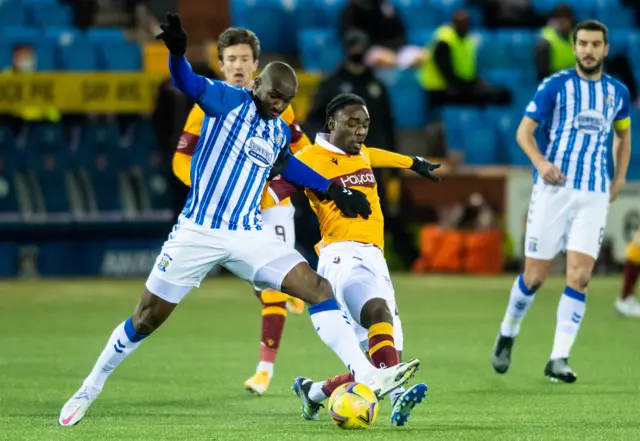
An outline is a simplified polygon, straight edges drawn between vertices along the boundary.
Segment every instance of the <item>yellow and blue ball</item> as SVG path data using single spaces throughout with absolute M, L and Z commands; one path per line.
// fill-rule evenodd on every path
M 358 429 L 365 429 L 371 426 L 374 422 L 378 414 L 378 399 L 368 386 L 356 382 L 352 382 L 340 386 L 333 392 L 329 400 L 329 410 L 332 420 L 339 428 L 347 430 Z

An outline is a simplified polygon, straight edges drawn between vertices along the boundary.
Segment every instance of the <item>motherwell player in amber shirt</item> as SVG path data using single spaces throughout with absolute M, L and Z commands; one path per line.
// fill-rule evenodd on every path
M 329 280 L 333 285 L 336 298 L 343 308 L 353 326 L 364 350 L 368 351 L 372 363 L 377 367 L 387 367 L 399 364 L 402 347 L 401 323 L 397 314 L 394 291 L 383 252 L 384 221 L 372 167 L 387 168 L 409 168 L 436 182 L 440 179 L 432 172 L 440 166 L 422 158 L 405 156 L 378 149 L 365 147 L 363 143 L 368 132 L 370 120 L 364 99 L 352 94 L 337 95 L 327 107 L 327 125 L 330 133 L 317 135 L 315 144 L 302 150 L 296 157 L 330 180 L 345 187 L 357 189 L 365 194 L 371 206 L 372 214 L 366 219 L 360 217 L 348 218 L 340 214 L 334 202 L 321 198 L 313 192 L 307 192 L 311 205 L 319 220 L 322 240 L 318 247 L 319 254 L 318 273 Z M 307 419 L 316 419 L 322 402 L 340 385 L 355 380 L 350 372 L 324 382 L 316 382 L 304 377 L 298 377 L 294 383 L 294 390 L 302 401 L 302 415 Z M 399 386 L 389 394 L 393 407 L 392 423 L 401 426 L 405 424 L 414 406 L 423 401 L 428 387 L 423 383 L 412 386 L 408 391 Z M 271 183 L 269 193 L 274 203 L 287 192 L 287 182 L 277 178 Z
M 244 385 L 247 390 L 258 395 L 265 394 L 274 372 L 274 364 L 283 332 L 287 310 L 298 314 L 304 310 L 304 302 L 273 290 L 266 290 L 261 292 L 256 292 L 262 303 L 262 326 L 259 363 L 255 375 L 248 379 Z M 251 88 L 253 75 L 257 71 L 260 51 L 260 42 L 253 32 L 240 28 L 229 28 L 222 33 L 218 40 L 218 54 L 221 70 L 227 83 L 238 87 Z M 173 172 L 184 184 L 191 186 L 190 174 L 192 157 L 199 140 L 204 118 L 204 111 L 196 104 L 189 115 L 173 160 Z M 263 206 L 262 217 L 265 230 L 271 229 L 280 238 L 293 248 L 295 244 L 294 207 L 287 198 L 266 210 Z M 289 148 L 294 154 L 310 142 L 295 121 L 293 109 L 289 106 L 281 116 L 291 130 L 291 142 Z

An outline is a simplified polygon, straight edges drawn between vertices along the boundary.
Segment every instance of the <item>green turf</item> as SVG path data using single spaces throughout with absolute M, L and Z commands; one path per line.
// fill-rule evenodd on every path
M 57 426 L 57 414 L 67 398 L 77 390 L 115 326 L 131 314 L 142 288 L 142 280 L 0 282 L 0 439 L 119 439 L 142 440 L 169 439 L 261 440 L 388 439 L 438 440 L 473 439 L 507 440 L 522 439 L 638 439 L 639 383 L 638 322 L 618 317 L 611 308 L 620 284 L 617 278 L 597 278 L 592 282 L 586 317 L 572 357 L 572 367 L 581 375 L 574 385 L 552 384 L 541 374 L 552 347 L 557 301 L 564 282 L 554 278 L 542 289 L 525 322 L 515 349 L 513 367 L 505 377 L 495 374 L 490 365 L 490 353 L 513 278 L 419 277 L 397 275 L 394 279 L 404 325 L 406 357 L 419 357 L 423 364 L 415 379 L 429 384 L 428 400 L 414 414 L 407 427 L 399 429 L 389 426 L 389 402 L 383 402 L 376 426 L 365 432 L 343 432 L 332 425 L 324 409 L 319 422 L 302 421 L 297 397 L 289 390 L 294 377 L 301 374 L 321 379 L 344 371 L 336 356 L 317 339 L 307 315 L 290 317 L 276 368 L 276 375 L 267 396 L 259 398 L 246 395 L 241 384 L 252 372 L 257 361 L 260 320 L 259 306 L 247 284 L 231 279 L 211 279 L 189 295 L 166 324 L 117 369 L 81 424 L 70 429 Z

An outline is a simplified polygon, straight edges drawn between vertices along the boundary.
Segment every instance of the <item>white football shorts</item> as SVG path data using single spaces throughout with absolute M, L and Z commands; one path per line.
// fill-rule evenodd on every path
M 609 207 L 609 194 L 599 193 L 545 184 L 537 184 L 533 187 L 527 222 L 525 241 L 525 253 L 526 257 L 544 260 L 551 260 L 562 250 L 584 253 L 597 260 L 603 238 Z
M 267 232 L 271 231 L 281 240 L 288 244 L 291 248 L 295 247 L 295 226 L 294 222 L 295 208 L 290 202 L 286 204 L 273 206 L 262 212 L 263 230 Z
M 269 230 L 255 231 L 211 229 L 203 227 L 180 215 L 178 222 L 163 247 L 146 282 L 147 289 L 154 294 L 171 303 L 179 303 L 193 287 L 198 287 L 201 281 L 215 265 L 221 265 L 242 279 L 248 281 L 258 290 L 271 288 L 279 291 L 285 276 L 298 264 L 306 261 L 292 246 L 284 242 Z
M 333 287 L 335 297 L 346 314 L 364 350 L 368 350 L 368 330 L 360 325 L 360 313 L 363 306 L 370 300 L 374 298 L 381 298 L 386 301 L 391 312 L 394 316 L 394 340 L 396 349 L 400 351 L 403 349 L 403 338 L 402 325 L 398 313 L 394 290 L 385 258 L 381 249 L 373 245 L 346 241 L 333 243 L 321 248 L 318 266 L 318 273 L 330 281 Z M 351 284 L 358 284 L 361 288 L 358 296 L 345 296 L 345 288 Z

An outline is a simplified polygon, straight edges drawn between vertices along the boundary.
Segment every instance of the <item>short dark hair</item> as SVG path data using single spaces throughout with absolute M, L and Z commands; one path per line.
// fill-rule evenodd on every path
M 333 117 L 336 112 L 343 109 L 348 106 L 353 105 L 359 105 L 366 106 L 365 100 L 359 96 L 355 94 L 348 93 L 344 93 L 338 95 L 332 99 L 326 108 L 326 117 L 327 121 L 330 117 Z
M 250 46 L 253 55 L 254 61 L 259 59 L 260 53 L 260 42 L 255 33 L 247 29 L 242 28 L 230 27 L 220 34 L 217 45 L 218 53 L 218 57 L 220 61 L 223 61 L 223 53 L 226 48 L 242 44 L 246 44 Z
M 575 26 L 572 33 L 573 41 L 576 42 L 578 32 L 582 30 L 591 31 L 599 31 L 603 33 L 604 43 L 608 45 L 608 28 L 602 23 L 596 20 L 587 20 L 579 23 Z

